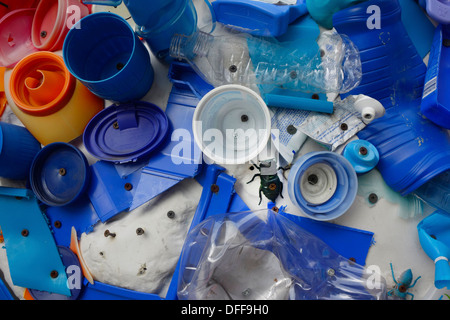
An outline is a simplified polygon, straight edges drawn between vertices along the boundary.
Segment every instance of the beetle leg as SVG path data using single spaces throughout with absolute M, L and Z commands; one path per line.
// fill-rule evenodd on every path
M 411 300 L 415 299 L 414 298 L 414 294 L 407 292 L 406 295 L 410 295 L 411 296 Z
M 256 177 L 262 175 L 260 174 L 255 174 L 251 180 L 246 183 L 248 184 L 250 183 L 253 182 Z
M 258 205 L 260 205 L 262 201 L 262 190 L 260 187 L 259 192 L 259 198 L 260 200 Z
M 411 288 L 415 286 L 417 281 L 422 277 L 420 275 L 409 288 Z
M 284 198 L 282 194 L 283 188 L 283 184 L 284 183 L 280 182 L 280 191 L 279 195 L 280 195 L 283 200 Z

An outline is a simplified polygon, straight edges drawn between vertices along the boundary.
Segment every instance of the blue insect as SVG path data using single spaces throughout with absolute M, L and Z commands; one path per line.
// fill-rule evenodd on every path
M 409 269 L 403 272 L 397 280 L 395 278 L 392 263 L 390 264 L 392 276 L 395 283 L 395 284 L 394 288 L 387 293 L 390 297 L 393 293 L 393 295 L 398 297 L 402 299 L 406 299 L 408 294 L 409 296 L 410 294 L 412 300 L 414 299 L 414 295 L 412 293 L 408 292 L 408 290 L 414 287 L 416 283 L 421 277 L 420 275 L 412 284 L 413 276 L 411 269 Z

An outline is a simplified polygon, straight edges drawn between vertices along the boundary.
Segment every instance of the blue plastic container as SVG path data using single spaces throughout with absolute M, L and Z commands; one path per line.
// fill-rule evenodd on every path
M 44 203 L 51 206 L 60 206 L 67 205 L 74 202 L 84 194 L 89 183 L 90 177 L 90 170 L 88 162 L 85 156 L 78 148 L 67 143 L 59 142 L 55 142 L 44 147 L 35 157 L 30 169 L 30 184 L 37 198 Z
M 331 152 L 323 151 L 321 152 L 311 152 L 299 158 L 291 169 L 288 178 L 288 193 L 291 201 L 300 208 L 303 213 L 315 220 L 324 221 L 336 219 L 345 213 L 350 207 L 355 199 L 358 187 L 357 175 L 354 169 L 348 160 L 341 155 Z
M 198 19 L 196 10 L 192 0 L 124 0 L 123 2 L 127 8 L 136 24 L 136 33 L 140 36 L 145 39 L 154 55 L 159 59 L 168 62 L 172 60 L 169 55 L 170 42 L 173 35 L 178 33 L 188 35 L 192 34 L 197 28 L 197 21 Z M 122 2 L 121 0 L 82 0 L 86 4 L 93 4 L 112 5 L 116 6 Z
M 0 122 L 0 177 L 17 180 L 24 180 L 28 179 L 30 168 L 34 158 L 41 148 L 41 145 L 26 128 L 19 126 L 3 122 Z
M 432 48 L 430 54 L 421 107 L 421 112 L 429 119 L 438 125 L 450 130 L 450 93 L 449 89 L 450 83 L 450 25 L 438 25 L 435 31 Z
M 118 15 L 107 12 L 100 12 L 91 14 L 80 20 L 69 32 L 66 37 L 63 48 L 63 55 L 65 63 L 69 71 L 96 95 L 104 99 L 119 102 L 127 102 L 133 100 L 138 100 L 145 96 L 153 84 L 154 73 L 149 52 L 126 20 Z
M 362 65 L 362 77 L 361 84 L 347 94 L 365 94 L 381 102 L 387 111 L 383 117 L 375 120 L 363 130 L 358 133 L 359 138 L 370 142 L 376 147 L 380 155 L 380 160 L 377 167 L 388 185 L 394 190 L 406 196 L 437 175 L 450 169 L 450 137 L 447 131 L 439 127 L 427 119 L 420 111 L 425 76 L 427 69 L 401 22 L 401 8 L 397 0 L 371 0 L 340 11 L 333 16 L 334 26 L 338 32 L 346 34 L 359 49 Z M 381 11 L 380 29 L 367 29 L 367 7 L 371 5 L 377 5 Z

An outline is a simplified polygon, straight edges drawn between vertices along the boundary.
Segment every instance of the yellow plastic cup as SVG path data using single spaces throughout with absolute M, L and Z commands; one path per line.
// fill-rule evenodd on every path
M 71 75 L 65 66 L 62 56 L 56 53 L 45 51 L 40 51 L 29 55 L 24 58 L 9 72 L 5 76 L 5 90 L 9 105 L 14 113 L 34 137 L 44 146 L 54 142 L 69 142 L 81 136 L 90 119 L 104 108 L 104 100 L 95 95 L 79 81 Z

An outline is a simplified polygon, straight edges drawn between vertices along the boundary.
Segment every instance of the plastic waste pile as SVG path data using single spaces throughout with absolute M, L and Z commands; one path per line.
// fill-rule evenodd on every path
M 2 0 L 0 4 L 0 241 L 5 254 L 0 257 L 0 300 L 343 300 L 446 299 L 450 286 L 450 92 L 450 3 L 438 0 L 280 0 Z M 162 235 L 167 221 L 177 221 L 179 249 L 166 248 L 163 257 L 170 257 L 157 290 L 124 286 L 119 271 L 116 279 L 106 279 L 94 271 L 99 260 L 83 244 L 90 235 L 102 232 L 102 239 L 119 241 L 120 234 L 108 227 L 117 221 L 157 209 L 167 199 L 178 206 L 189 199 L 194 209 L 190 219 L 171 210 L 154 226 Z M 418 251 L 409 253 L 430 274 L 419 274 L 414 264 L 402 271 L 388 262 L 385 273 L 366 263 L 378 236 L 368 218 L 366 227 L 353 227 L 351 211 L 358 205 L 358 224 L 382 197 L 400 208 L 402 219 L 396 221 L 399 225 L 414 224 L 414 232 L 406 237 Z M 199 199 L 176 198 L 177 190 L 192 183 L 201 188 Z M 138 227 L 135 236 L 152 239 L 145 227 Z M 146 273 L 154 261 L 148 261 L 139 268 L 138 276 Z M 426 294 L 416 293 L 419 287 L 430 288 Z

